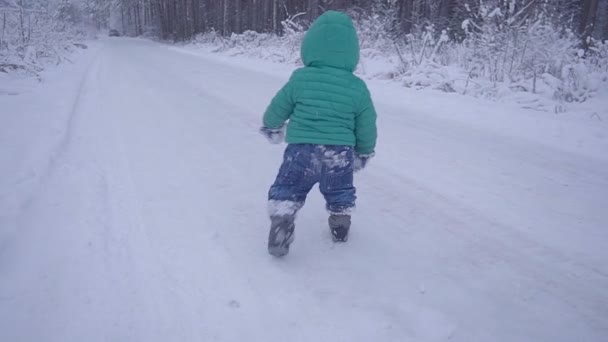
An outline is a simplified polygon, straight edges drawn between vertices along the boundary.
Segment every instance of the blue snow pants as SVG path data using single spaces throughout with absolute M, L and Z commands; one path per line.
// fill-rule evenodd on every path
M 307 195 L 315 184 L 319 182 L 319 188 L 326 201 L 326 207 L 331 215 L 349 215 L 355 206 L 356 190 L 353 184 L 353 170 L 354 152 L 351 146 L 338 146 L 303 144 L 289 144 L 285 150 L 284 159 L 274 183 L 269 190 L 269 216 L 294 215 L 304 205 Z

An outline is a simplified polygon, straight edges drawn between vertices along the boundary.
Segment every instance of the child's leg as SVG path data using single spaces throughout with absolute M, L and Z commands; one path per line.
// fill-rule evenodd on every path
M 352 210 L 355 206 L 356 194 L 356 190 L 353 184 L 353 169 L 354 153 L 352 148 L 347 146 L 327 146 L 323 161 L 324 165 L 320 181 L 320 190 L 325 197 L 328 212 L 333 215 L 349 215 Z
M 313 147 L 310 145 L 289 145 L 286 150 L 284 156 L 284 160 L 276 179 L 269 191 L 269 213 L 271 220 L 271 225 L 268 243 L 268 249 L 269 253 L 275 256 L 281 256 L 286 255 L 289 251 L 289 245 L 293 242 L 295 227 L 295 216 L 297 212 L 304 204 L 307 194 L 318 179 L 317 172 L 314 172 L 312 162 L 313 157 L 312 153 Z
M 356 190 L 353 184 L 353 168 L 354 154 L 352 148 L 341 146 L 336 147 L 327 147 L 324 157 L 324 168 L 321 176 L 320 185 L 320 189 L 326 200 L 327 211 L 330 213 L 329 224 L 333 237 L 335 241 L 346 241 L 351 223 L 350 213 L 355 206 L 356 194 Z
M 269 214 L 271 217 L 276 216 L 295 216 L 298 210 L 304 205 L 307 195 L 318 180 L 318 175 L 313 169 L 313 156 L 314 146 L 305 144 L 292 144 L 287 147 L 284 154 L 284 159 L 274 183 L 271 187 L 268 194 L 269 204 Z

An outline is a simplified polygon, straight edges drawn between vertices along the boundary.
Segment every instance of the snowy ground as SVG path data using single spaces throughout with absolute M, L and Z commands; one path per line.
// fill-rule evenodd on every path
M 359 200 L 351 240 L 343 246 L 331 244 L 321 196 L 313 192 L 298 221 L 296 241 L 288 258 L 277 260 L 267 255 L 266 194 L 281 161 L 282 147 L 268 145 L 257 131 L 265 105 L 290 74 L 286 68 L 208 55 L 140 40 L 114 39 L 93 47 L 73 65 L 63 65 L 40 86 L 23 86 L 1 79 L 0 108 L 0 341 L 599 341 L 608 340 L 608 330 L 608 111 L 598 98 L 588 111 L 557 115 L 435 92 L 415 92 L 390 84 L 370 83 L 379 114 L 379 141 L 376 160 L 356 178 Z

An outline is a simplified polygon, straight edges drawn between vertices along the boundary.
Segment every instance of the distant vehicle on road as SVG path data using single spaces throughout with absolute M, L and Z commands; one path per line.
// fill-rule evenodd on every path
M 109 36 L 112 37 L 120 37 L 120 35 L 119 31 L 115 29 L 111 29 L 109 32 Z

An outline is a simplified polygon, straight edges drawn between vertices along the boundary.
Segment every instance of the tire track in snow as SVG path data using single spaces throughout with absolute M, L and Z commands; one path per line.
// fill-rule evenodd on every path
M 222 287 L 221 295 L 225 296 L 225 304 L 218 303 L 213 305 L 232 305 L 232 300 L 226 295 L 235 294 L 242 306 L 237 311 L 261 310 L 269 303 L 258 303 L 260 297 L 248 293 L 253 290 L 251 282 L 245 278 L 247 273 L 235 268 L 236 264 L 229 262 L 230 256 L 222 243 L 223 239 L 211 235 L 212 239 L 197 240 L 201 243 L 200 250 L 205 252 L 198 257 L 205 256 L 204 269 L 214 270 L 213 279 L 199 279 L 195 276 L 189 281 L 181 275 L 175 274 L 180 268 L 174 261 L 161 258 L 156 261 L 169 274 L 174 274 L 171 281 L 160 281 L 161 288 L 173 287 L 178 301 L 188 303 L 188 297 L 200 298 L 200 291 L 206 291 L 215 287 Z M 186 112 L 173 114 L 172 123 L 162 128 L 163 135 L 175 140 L 176 146 L 192 149 L 192 144 L 200 144 L 195 149 L 206 158 L 209 165 L 214 165 L 214 170 L 207 178 L 208 188 L 215 188 L 220 180 L 224 183 L 237 175 L 237 170 L 227 160 L 225 154 L 227 150 L 222 148 L 219 141 L 213 140 L 216 125 L 208 122 L 204 124 Z M 179 103 L 185 99 L 196 100 L 195 91 L 187 86 L 181 79 L 170 73 L 163 73 L 159 75 L 151 74 L 139 67 L 123 72 L 124 77 L 129 80 L 131 88 L 143 84 L 158 84 L 161 77 L 164 83 L 180 89 L 180 94 L 175 96 L 167 94 L 163 101 L 170 103 Z M 115 123 L 115 131 L 119 142 L 131 134 L 135 127 L 133 123 L 139 122 L 139 113 L 143 113 L 147 116 L 167 115 L 164 110 L 150 111 L 132 109 L 127 117 L 122 118 L 120 124 Z M 203 202 L 197 204 L 203 208 L 199 214 L 202 227 L 212 232 L 214 227 L 221 227 L 223 223 L 222 214 L 228 211 L 214 212 L 218 207 L 212 203 L 212 198 L 202 198 Z M 260 312 L 240 317 L 248 322 L 240 322 L 248 333 L 261 338 L 272 331 L 272 327 L 265 324 L 269 319 L 260 321 L 257 317 L 272 316 L 268 311 Z M 178 240 L 168 242 L 159 240 L 157 236 L 150 238 L 155 249 L 167 253 L 183 242 Z M 127 147 L 123 144 L 122 156 L 124 165 L 140 158 L 139 148 L 131 144 Z M 139 215 L 144 227 L 155 226 L 149 212 Z M 145 108 L 155 107 L 156 99 L 143 97 L 133 101 L 147 104 Z M 176 149 L 173 158 L 162 163 L 169 163 L 175 159 L 188 157 Z M 227 124 L 226 116 L 218 116 L 216 124 Z M 197 281 L 207 285 L 197 291 L 195 287 Z M 175 314 L 183 319 L 190 320 L 192 316 Z M 139 194 L 130 198 L 140 203 Z M 186 304 L 183 309 L 190 310 L 195 306 Z M 208 322 L 216 322 L 217 318 L 207 317 Z M 206 139 L 201 142 L 200 135 L 205 133 Z M 239 317 L 235 308 L 231 308 L 235 316 Z M 204 210 L 205 207 L 216 208 L 211 211 Z M 173 132 L 173 129 L 183 130 L 179 133 Z M 189 257 L 196 261 L 196 254 Z M 116 64 L 123 64 L 122 60 L 117 60 Z M 207 99 L 202 99 L 202 103 L 209 103 Z M 162 122 L 165 118 L 158 118 L 157 122 Z M 139 183 L 141 188 L 142 182 L 135 181 L 131 184 Z M 209 325 L 204 320 L 200 325 Z M 215 284 L 223 278 L 225 282 Z M 218 308 L 220 317 L 223 310 Z M 158 108 L 164 108 L 160 102 Z M 149 117 L 145 120 L 156 120 Z M 184 227 L 174 227 L 179 230 Z M 170 305 L 163 305 L 166 309 Z M 248 338 L 244 334 L 241 338 Z M 161 89 L 156 90 L 162 94 Z M 171 81 L 167 82 L 167 76 Z M 219 171 L 221 175 L 215 173 Z
M 84 91 L 86 86 L 96 69 L 98 58 L 100 51 L 97 50 L 91 60 L 87 65 L 78 85 L 76 93 L 65 119 L 64 131 L 60 138 L 50 150 L 48 157 L 45 159 L 46 164 L 42 166 L 39 174 L 31 178 L 35 183 L 27 195 L 19 205 L 19 212 L 17 215 L 17 227 L 13 230 L 8 232 L 4 239 L 0 240 L 0 256 L 2 256 L 4 250 L 11 242 L 14 238 L 14 235 L 24 229 L 22 222 L 23 213 L 27 212 L 36 198 L 43 190 L 51 177 L 61 162 L 64 153 L 70 143 L 74 129 L 74 124 Z

